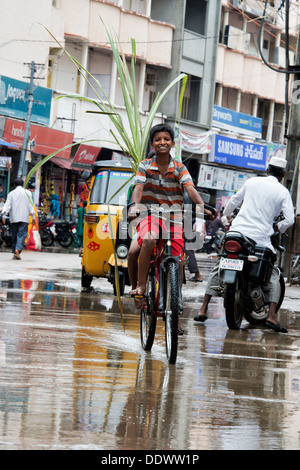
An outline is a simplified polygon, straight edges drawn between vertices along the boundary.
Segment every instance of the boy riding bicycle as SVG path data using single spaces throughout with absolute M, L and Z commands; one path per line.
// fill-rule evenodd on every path
M 141 205 L 151 209 L 151 206 L 183 207 L 184 188 L 191 199 L 197 205 L 197 211 L 200 212 L 200 206 L 204 207 L 203 200 L 195 188 L 191 177 L 186 167 L 181 163 L 171 157 L 170 152 L 174 145 L 174 130 L 168 125 L 160 124 L 153 127 L 150 131 L 150 144 L 155 153 L 152 157 L 141 161 L 137 170 L 132 197 L 134 205 L 130 208 L 129 217 L 133 218 L 138 215 Z M 130 295 L 142 297 L 145 292 L 148 272 L 151 256 L 158 240 L 163 241 L 165 227 L 161 220 L 150 214 L 140 221 L 137 227 L 137 238 L 131 242 L 128 259 L 128 269 L 132 288 Z M 170 228 L 172 240 L 172 255 L 179 257 L 181 261 L 181 273 L 183 273 L 184 240 L 182 223 L 174 221 Z M 136 307 L 141 309 L 141 301 L 136 301 Z M 207 214 L 212 215 L 210 211 L 203 209 Z

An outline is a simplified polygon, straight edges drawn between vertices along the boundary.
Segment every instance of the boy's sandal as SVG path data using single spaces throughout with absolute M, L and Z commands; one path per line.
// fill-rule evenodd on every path
M 143 308 L 144 302 L 144 296 L 142 295 L 132 295 L 132 296 L 134 299 L 134 301 L 136 309 L 141 310 Z
M 197 315 L 194 317 L 194 321 L 197 322 L 204 322 L 206 321 L 208 317 L 205 315 Z
M 196 276 L 194 276 L 190 278 L 189 281 L 194 282 L 203 282 L 203 281 L 202 277 L 201 279 L 197 279 Z

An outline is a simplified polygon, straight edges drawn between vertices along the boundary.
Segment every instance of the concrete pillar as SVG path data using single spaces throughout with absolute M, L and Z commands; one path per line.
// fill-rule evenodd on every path
M 242 91 L 238 90 L 236 102 L 236 112 L 240 112 L 241 98 L 241 92 Z
M 140 110 L 142 110 L 143 104 L 143 100 L 145 85 L 146 68 L 146 64 L 145 62 L 141 62 L 140 67 L 139 87 L 138 94 L 138 106 Z
M 88 68 L 88 45 L 87 43 L 83 43 L 82 47 L 82 51 L 81 64 L 87 71 Z M 80 77 L 79 89 L 79 93 L 82 95 L 85 95 L 86 87 L 86 81 L 84 75 L 81 74 Z
M 115 94 L 116 90 L 117 72 L 117 66 L 113 56 L 112 57 L 111 75 L 110 90 L 109 99 L 112 104 L 115 104 Z
M 274 118 L 275 101 L 270 101 L 269 115 L 268 124 L 268 128 L 267 133 L 266 140 L 270 142 L 272 141 L 273 128 Z
M 256 95 L 253 100 L 252 111 L 252 115 L 253 117 L 257 117 L 258 103 L 258 98 Z
M 218 84 L 217 88 L 216 101 L 217 106 L 222 106 L 223 89 L 223 86 L 219 84 Z

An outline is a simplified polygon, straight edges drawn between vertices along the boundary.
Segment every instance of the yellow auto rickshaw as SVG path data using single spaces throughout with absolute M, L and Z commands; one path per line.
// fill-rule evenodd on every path
M 120 237 L 120 231 L 125 235 L 124 226 L 127 222 L 122 220 L 122 212 L 127 203 L 128 191 L 132 181 L 133 174 L 131 165 L 129 161 L 111 161 L 97 161 L 92 168 L 92 173 L 88 172 L 83 172 L 82 177 L 86 180 L 91 177 L 91 188 L 85 213 L 83 235 L 82 273 L 81 282 L 82 287 L 86 289 L 90 288 L 93 277 L 105 277 L 113 284 L 115 296 L 116 294 L 115 275 L 115 260 L 112 241 L 112 236 L 116 244 L 118 273 L 119 277 L 120 295 L 124 294 L 125 285 L 130 285 L 127 267 L 127 257 L 130 241 L 129 237 Z

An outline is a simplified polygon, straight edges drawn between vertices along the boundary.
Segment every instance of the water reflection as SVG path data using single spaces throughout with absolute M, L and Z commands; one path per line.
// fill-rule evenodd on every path
M 182 322 L 185 329 L 185 335 L 179 341 L 178 363 L 174 366 L 168 365 L 165 352 L 163 322 L 159 321 L 155 342 L 150 354 L 141 350 L 139 334 L 139 316 L 133 308 L 131 298 L 123 298 L 124 330 L 122 326 L 117 300 L 114 296 L 95 292 L 82 294 L 78 283 L 53 279 L 48 281 L 1 281 L 0 289 L 0 448 L 73 448 L 77 446 L 102 449 L 262 449 L 299 448 L 300 416 L 300 340 L 299 335 L 300 315 L 282 309 L 280 320 L 290 328 L 290 335 L 277 335 L 264 329 L 249 328 L 246 323 L 241 331 L 229 331 L 226 326 L 221 299 L 214 299 L 211 305 L 212 316 L 204 325 L 195 325 L 192 320 L 198 306 L 191 302 L 185 304 Z

